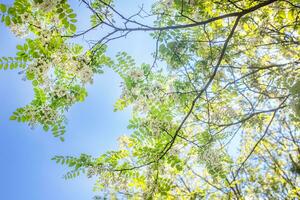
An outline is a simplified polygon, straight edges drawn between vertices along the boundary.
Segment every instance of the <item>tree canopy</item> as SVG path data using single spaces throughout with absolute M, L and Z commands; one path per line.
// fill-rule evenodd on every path
M 137 13 L 127 16 L 121 13 L 112 0 L 79 0 L 90 12 L 90 27 L 85 30 L 76 31 L 76 15 L 67 0 L 15 0 L 12 5 L 0 4 L 0 19 L 16 37 L 24 38 L 24 42 L 16 47 L 18 51 L 15 57 L 0 57 L 0 69 L 18 69 L 26 80 L 31 81 L 35 96 L 31 103 L 22 108 L 17 108 L 10 118 L 33 126 L 39 125 L 63 141 L 65 132 L 66 112 L 75 103 L 84 101 L 87 94 L 86 85 L 92 84 L 94 75 L 103 73 L 105 67 L 113 69 L 122 79 L 122 93 L 115 105 L 115 111 L 121 111 L 128 106 L 132 106 L 132 116 L 127 127 L 133 132 L 119 138 L 119 149 L 110 151 L 95 158 L 89 155 L 83 154 L 79 157 L 57 155 L 53 159 L 58 163 L 69 166 L 70 170 L 64 177 L 68 179 L 83 173 L 90 177 L 98 177 L 94 188 L 98 195 L 94 199 L 296 199 L 300 199 L 300 137 L 299 130 L 300 108 L 300 45 L 300 0 L 153 0 L 152 10 L 148 11 L 141 7 Z M 113 57 L 106 55 L 111 41 L 118 40 L 136 32 L 152 35 L 155 47 L 152 63 L 136 64 L 134 57 L 125 52 L 120 52 Z M 72 41 L 73 38 L 82 37 L 92 31 L 99 32 L 99 38 L 89 42 L 89 49 Z M 237 149 L 237 153 L 232 153 L 232 149 Z

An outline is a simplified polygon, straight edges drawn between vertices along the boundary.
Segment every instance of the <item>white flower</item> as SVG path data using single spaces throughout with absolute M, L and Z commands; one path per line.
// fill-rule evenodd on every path
M 167 84 L 167 93 L 175 93 L 176 91 L 175 86 L 174 88 L 173 83 L 169 84 Z
M 128 148 L 129 147 L 131 142 L 128 136 L 124 135 L 122 137 L 121 135 L 118 139 L 120 148 L 125 149 L 123 148 Z
M 49 12 L 53 10 L 56 6 L 58 2 L 57 0 L 45 0 L 41 3 L 37 3 L 33 5 L 37 10 L 43 10 L 45 12 Z
M 156 90 L 161 90 L 163 88 L 162 83 L 158 82 L 160 81 L 155 80 L 152 82 L 152 86 L 154 90 L 158 89 Z
M 79 76 L 82 82 L 84 83 L 88 83 L 88 82 L 92 83 L 93 79 L 92 81 L 93 71 L 86 65 L 84 65 L 80 70 L 78 73 L 79 73 Z
M 17 36 L 18 37 L 23 38 L 27 36 L 29 34 L 28 27 L 26 24 L 18 24 L 12 23 L 10 26 L 10 28 L 11 32 Z
M 144 74 L 142 70 L 140 69 L 133 69 L 133 70 L 129 72 L 129 76 L 134 80 L 138 80 L 142 78 Z

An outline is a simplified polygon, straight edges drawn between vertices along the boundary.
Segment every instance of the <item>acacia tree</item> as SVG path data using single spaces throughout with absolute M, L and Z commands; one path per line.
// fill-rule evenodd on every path
M 128 127 L 133 133 L 119 138 L 120 148 L 116 151 L 110 151 L 96 158 L 83 154 L 79 157 L 65 156 L 57 156 L 53 158 L 59 163 L 68 165 L 71 171 L 64 176 L 71 179 L 83 171 L 89 177 L 98 177 L 94 188 L 100 195 L 94 198 L 127 199 L 298 199 L 300 195 L 300 137 L 299 133 L 300 99 L 299 65 L 300 5 L 298 0 L 154 0 L 151 12 L 142 8 L 131 16 L 126 16 L 119 12 L 111 0 L 79 0 L 91 13 L 90 28 L 76 33 L 76 16 L 66 0 L 15 0 L 13 5 L 0 4 L 2 21 L 17 37 L 25 37 L 25 44 L 17 46 L 18 52 L 15 57 L 1 57 L 0 68 L 22 69 L 23 76 L 32 83 L 35 94 L 33 101 L 28 105 L 15 111 L 10 118 L 33 125 L 42 125 L 45 131 L 51 130 L 54 136 L 63 139 L 66 110 L 77 102 L 83 101 L 87 94 L 85 87 L 87 83 L 92 83 L 93 76 L 102 72 L 103 67 L 110 67 L 123 79 L 121 98 L 115 104 L 115 110 L 119 111 L 130 105 L 134 106 Z M 109 57 L 105 54 L 111 40 L 117 40 L 135 32 L 150 33 L 155 42 L 156 49 L 153 55 L 153 63 L 136 65 L 133 58 L 125 52 L 121 52 L 114 57 Z M 110 30 L 105 36 L 100 34 L 97 42 L 91 42 L 91 49 L 85 49 L 78 44 L 72 43 L 70 39 L 83 36 L 92 31 Z M 237 145 L 232 142 L 235 137 L 241 138 L 237 155 L 232 155 L 228 152 Z M 153 24 L 147 24 L 142 21 L 147 17 L 155 18 Z

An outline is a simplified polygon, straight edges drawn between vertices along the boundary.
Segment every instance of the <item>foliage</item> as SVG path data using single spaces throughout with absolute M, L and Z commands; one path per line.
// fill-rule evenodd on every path
M 13 114 L 10 119 L 26 122 L 31 126 L 37 124 L 41 124 L 45 131 L 51 130 L 55 137 L 60 137 L 62 141 L 65 128 L 64 124 L 66 120 L 64 114 L 67 109 L 72 105 L 77 102 L 83 101 L 87 95 L 85 85 L 92 82 L 92 77 L 94 73 L 101 73 L 101 65 L 109 62 L 109 58 L 105 60 L 105 56 L 98 53 L 97 56 L 103 60 L 91 61 L 91 52 L 87 51 L 83 53 L 83 47 L 77 44 L 69 43 L 66 35 L 73 34 L 76 30 L 76 15 L 65 0 L 47 1 L 38 1 L 16 0 L 12 6 L 7 6 L 1 3 L 2 20 L 17 37 L 26 37 L 24 44 L 16 46 L 18 51 L 15 57 L 4 57 L 0 59 L 0 68 L 9 69 L 21 68 L 24 79 L 31 81 L 34 89 L 35 97 L 31 103 L 23 108 L 19 108 Z
M 300 195 L 300 139 L 299 130 L 300 104 L 300 73 L 299 68 L 300 6 L 298 0 L 237 0 L 231 1 L 189 0 L 162 0 L 154 2 L 151 12 L 156 18 L 154 24 L 150 25 L 140 22 L 143 9 L 129 18 L 120 13 L 111 1 L 95 0 L 91 4 L 86 1 L 81 1 L 91 12 L 91 28 L 76 34 L 75 20 L 76 15 L 66 1 L 45 1 L 16 0 L 12 6 L 0 5 L 2 21 L 17 36 L 29 35 L 23 45 L 17 45 L 18 52 L 15 58 L 1 58 L 0 68 L 9 69 L 21 68 L 26 79 L 32 81 L 36 98 L 28 105 L 15 111 L 11 119 L 29 123 L 30 125 L 41 124 L 45 130 L 51 129 L 55 137 L 64 134 L 65 110 L 77 102 L 84 101 L 87 94 L 85 88 L 86 84 L 92 82 L 93 75 L 102 73 L 102 66 L 109 66 L 122 78 L 122 93 L 119 100 L 115 103 L 115 111 L 119 111 L 128 106 L 133 105 L 132 117 L 128 126 L 133 134 L 119 137 L 119 150 L 110 151 L 96 158 L 83 154 L 79 158 L 58 156 L 53 159 L 58 163 L 67 165 L 71 170 L 65 178 L 72 178 L 83 172 L 89 177 L 96 176 L 95 191 L 101 193 L 95 199 L 244 199 L 298 199 Z M 133 57 L 122 51 L 113 58 L 106 57 L 105 53 L 110 41 L 121 38 L 138 31 L 150 32 L 156 43 L 153 63 L 137 66 Z M 70 43 L 68 39 L 82 36 L 90 31 L 108 28 L 112 31 L 101 38 L 88 50 L 77 44 Z M 239 151 L 233 154 L 235 138 L 240 138 Z

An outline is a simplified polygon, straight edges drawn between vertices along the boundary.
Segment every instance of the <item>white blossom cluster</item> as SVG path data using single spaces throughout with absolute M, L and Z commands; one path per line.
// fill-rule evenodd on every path
M 43 34 L 41 37 L 50 38 L 51 34 L 50 35 L 46 32 L 54 27 L 55 25 L 56 29 L 61 29 L 62 32 L 66 28 L 57 26 L 60 22 L 59 16 L 55 15 L 48 15 L 46 14 L 56 9 L 57 7 L 61 2 L 61 0 L 45 0 L 41 3 L 37 3 L 39 2 L 32 1 L 30 9 L 32 10 L 32 12 L 28 12 L 18 13 L 17 17 L 21 19 L 21 23 L 14 23 L 11 19 L 10 29 L 14 35 L 18 37 L 23 38 L 29 35 L 30 32 L 29 27 L 31 26 L 38 29 L 39 32 Z
M 58 121 L 58 120 L 60 117 L 56 110 L 52 109 L 49 105 L 44 105 L 40 107 L 32 106 L 27 106 L 24 111 L 25 115 L 29 117 L 29 125 L 33 127 L 37 122 L 43 122 L 43 124 L 51 124 L 54 122 Z
M 136 68 L 134 68 L 128 72 L 128 76 L 134 80 L 135 81 L 141 80 L 144 76 L 144 73 L 142 69 Z
M 31 12 L 18 13 L 17 18 L 19 19 L 18 23 L 11 22 L 9 26 L 10 30 L 18 37 L 25 37 L 32 33 L 34 37 L 30 40 L 26 40 L 27 44 L 26 48 L 19 47 L 21 55 L 27 54 L 27 65 L 24 71 L 27 78 L 31 80 L 34 86 L 42 90 L 45 96 L 41 97 L 37 95 L 35 100 L 29 105 L 24 107 L 24 111 L 22 120 L 27 122 L 32 126 L 38 123 L 43 124 L 54 124 L 61 120 L 63 116 L 63 110 L 67 107 L 81 99 L 84 94 L 76 94 L 76 92 L 71 90 L 72 86 L 81 84 L 92 83 L 93 79 L 93 70 L 89 65 L 90 61 L 89 57 L 80 53 L 72 51 L 72 45 L 67 43 L 65 39 L 60 36 L 66 34 L 66 29 L 62 25 L 58 16 L 48 12 L 55 11 L 62 0 L 45 0 L 40 3 L 32 1 L 30 6 Z M 40 99 L 42 103 L 37 104 Z M 23 60 L 26 57 L 20 56 Z
M 81 62 L 82 65 L 81 66 L 78 70 L 77 72 L 78 76 L 84 84 L 85 83 L 92 83 L 93 81 L 92 76 L 93 78 L 93 72 L 91 68 L 86 64 L 83 62 Z
M 69 74 L 69 77 L 73 77 L 75 76 L 80 79 L 82 83 L 92 83 L 93 72 L 91 68 L 85 63 L 87 62 L 80 59 L 77 59 L 77 60 L 73 58 L 74 56 L 67 53 L 59 52 L 55 52 L 57 53 L 52 54 L 50 58 L 49 59 L 41 58 L 36 59 L 35 61 L 28 65 L 27 71 L 34 73 L 36 78 L 37 78 L 47 86 L 46 83 L 50 84 L 49 83 L 49 75 L 53 75 L 54 74 L 49 74 L 50 69 L 53 68 L 58 68 L 64 72 L 65 73 Z M 52 77 L 52 82 L 54 82 L 54 80 L 58 77 Z
M 76 98 L 74 93 L 73 92 L 72 94 L 68 88 L 61 85 L 62 84 L 57 84 L 53 89 L 53 91 L 52 89 L 50 96 L 51 94 L 52 99 L 62 99 L 62 98 L 66 100 L 68 104 L 72 104 L 76 102 Z
M 33 3 L 33 7 L 37 10 L 41 10 L 45 12 L 50 12 L 54 9 L 55 9 L 57 5 L 62 1 L 60 0 L 43 0 L 43 2 L 41 3 Z
M 118 139 L 119 146 L 121 149 L 125 149 L 131 146 L 132 145 L 132 141 L 129 139 L 131 138 L 125 135 L 122 136 L 121 135 Z
M 18 16 L 21 20 L 22 23 L 14 23 L 12 20 L 10 25 L 11 26 L 9 26 L 12 33 L 18 37 L 23 38 L 29 35 L 30 31 L 29 30 L 29 25 L 32 25 L 41 29 L 46 29 L 44 28 L 48 25 L 47 24 L 41 15 L 38 17 L 38 21 L 36 17 L 35 17 L 33 13 L 25 12 L 21 14 L 19 12 Z M 41 4 L 37 3 L 33 3 L 32 5 L 32 9 L 33 11 L 37 11 L 43 8 L 46 8 L 47 10 L 51 8 L 51 10 L 57 5 L 58 1 L 57 0 L 54 0 L 50 1 L 45 1 L 42 3 Z
M 27 24 L 16 24 L 12 22 L 10 26 L 10 29 L 12 33 L 18 37 L 23 38 L 27 36 L 28 36 L 29 33 L 28 26 Z
M 177 78 L 174 74 L 168 79 L 159 74 L 153 78 L 149 78 L 147 79 L 145 75 L 143 70 L 139 68 L 131 68 L 126 74 L 129 79 L 134 82 L 133 87 L 128 88 L 125 83 L 122 86 L 122 90 L 121 99 L 132 99 L 133 109 L 136 111 L 147 112 L 151 107 L 160 102 L 161 99 L 167 97 L 173 97 L 176 93 L 175 83 Z
M 66 63 L 65 68 L 70 71 L 69 72 L 70 74 L 74 74 L 80 79 L 82 83 L 92 83 L 93 81 L 93 72 L 91 68 L 92 67 L 89 67 L 85 58 L 81 57 L 78 58 L 80 59 L 74 60 L 70 59 L 69 62 L 70 60 L 69 64 L 67 64 Z
M 41 121 L 46 124 L 55 122 L 58 117 L 58 113 L 48 105 L 46 105 L 41 109 L 40 113 Z
M 32 63 L 28 65 L 27 71 L 28 71 L 34 74 L 36 78 L 40 79 L 42 81 L 46 79 L 46 74 L 47 74 L 49 70 L 51 65 L 50 64 L 47 60 L 40 58 L 39 58 L 34 62 L 32 62 Z

